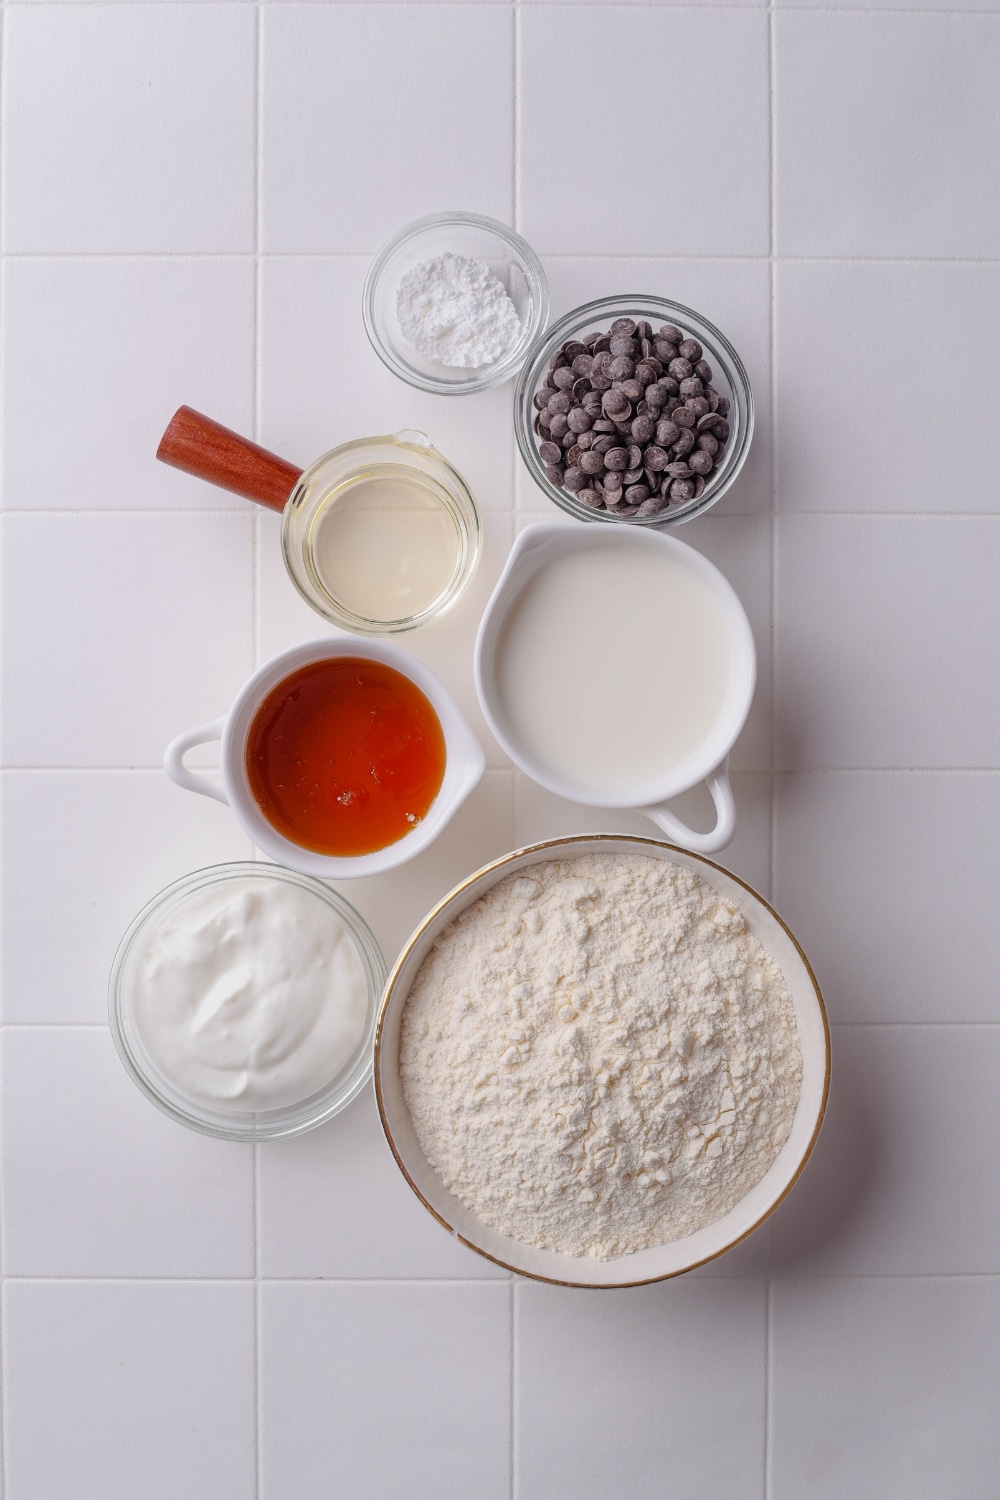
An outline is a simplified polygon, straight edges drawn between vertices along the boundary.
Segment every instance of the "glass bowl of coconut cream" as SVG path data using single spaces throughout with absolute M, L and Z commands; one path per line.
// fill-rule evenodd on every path
M 363 318 L 370 342 L 387 368 L 414 388 L 442 395 L 469 394 L 496 386 L 515 376 L 548 317 L 548 281 L 536 254 L 521 236 L 500 221 L 472 213 L 455 211 L 426 216 L 404 227 L 383 246 L 370 267 L 363 293 Z
M 140 911 L 123 938 L 114 961 L 109 986 L 110 1025 L 117 1050 L 134 1083 L 167 1115 L 192 1129 L 224 1140 L 256 1141 L 302 1134 L 331 1118 L 355 1098 L 371 1077 L 375 1014 L 388 973 L 379 946 L 364 920 L 345 899 L 322 881 L 265 862 L 236 862 L 198 870 L 164 889 Z

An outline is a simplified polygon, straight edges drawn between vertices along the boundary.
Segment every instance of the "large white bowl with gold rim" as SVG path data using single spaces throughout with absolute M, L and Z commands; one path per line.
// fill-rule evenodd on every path
M 704 857 L 656 840 L 616 834 L 597 834 L 546 841 L 513 852 L 479 870 L 444 898 L 428 915 L 407 942 L 389 978 L 377 1022 L 374 1059 L 375 1086 L 382 1126 L 397 1165 L 421 1202 L 446 1230 L 475 1252 L 518 1274 L 557 1284 L 591 1288 L 625 1287 L 661 1280 L 684 1273 L 727 1252 L 758 1228 L 792 1188 L 815 1144 L 826 1107 L 830 1073 L 829 1032 L 823 999 L 807 958 L 789 929 L 766 900 L 734 875 Z M 750 930 L 781 969 L 790 991 L 798 1029 L 803 1065 L 801 1092 L 789 1137 L 766 1174 L 728 1214 L 687 1237 L 608 1261 L 579 1257 L 526 1245 L 488 1226 L 447 1189 L 422 1153 L 403 1094 L 399 1070 L 400 1023 L 411 985 L 437 937 L 460 912 L 480 898 L 497 881 L 538 863 L 598 853 L 642 855 L 670 860 L 699 875 L 741 910 Z

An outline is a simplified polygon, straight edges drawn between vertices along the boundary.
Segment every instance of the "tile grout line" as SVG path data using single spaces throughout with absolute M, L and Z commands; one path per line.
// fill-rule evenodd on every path
M 4 1212 L 6 1205 L 6 1163 L 5 1138 L 6 1123 L 4 1119 L 0 1124 L 0 1497 L 9 1494 L 8 1459 L 8 1437 L 9 1429 L 6 1330 L 7 1305 L 6 1298 L 6 1225 Z M 8 90 L 7 65 L 7 7 L 5 2 L 0 9 L 0 104 L 5 104 Z M 0 128 L 0 246 L 5 239 L 6 177 L 7 142 L 5 129 Z M 6 314 L 7 274 L 5 265 L 0 268 L 0 356 L 6 344 Z M 0 357 L 0 413 L 6 413 L 6 360 Z M 0 456 L 5 448 L 6 423 L 0 415 Z M 0 1029 L 0 1070 L 5 1066 L 6 1059 L 3 1055 L 5 1040 Z M 4 738 L 5 715 L 0 712 L 0 748 Z M 5 531 L 0 546 L 6 543 Z M 5 1009 L 0 1009 L 0 1015 L 5 1014 Z
M 3 251 L 3 258 L 8 261 L 35 260 L 100 261 L 153 259 L 166 261 L 203 260 L 255 261 L 258 257 L 255 251 L 239 250 L 211 251 L 160 251 L 122 250 L 118 251 Z M 690 252 L 671 254 L 651 250 L 616 254 L 561 251 L 539 251 L 544 259 L 553 261 L 624 262 L 630 261 L 693 262 L 700 264 L 768 264 L 772 257 L 764 253 L 739 255 Z M 926 265 L 995 267 L 1000 265 L 1000 256 L 867 256 L 852 254 L 829 256 L 784 254 L 775 256 L 776 261 L 793 264 L 866 265 Z M 368 264 L 377 250 L 332 251 L 324 250 L 262 251 L 259 258 L 263 260 L 354 260 Z M 65 0 L 66 4 L 78 10 L 82 0 Z M 152 3 L 176 4 L 178 0 L 152 0 Z M 111 3 L 130 4 L 136 0 L 111 0 Z M 89 0 L 95 4 L 107 4 L 110 0 Z M 314 0 L 318 4 L 330 4 L 332 0 Z M 990 12 L 973 12 L 968 14 L 990 15 Z M 713 7 L 698 7 L 701 13 Z M 914 14 L 935 14 L 923 10 Z M 146 5 L 151 0 L 138 0 Z M 50 6 L 54 0 L 44 0 Z M 382 0 L 367 0 L 368 4 Z

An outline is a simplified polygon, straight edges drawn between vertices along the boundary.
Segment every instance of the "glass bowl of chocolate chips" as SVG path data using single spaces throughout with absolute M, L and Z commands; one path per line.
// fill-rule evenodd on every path
M 520 453 L 535 482 L 555 504 L 579 519 L 666 527 L 700 515 L 730 488 L 746 461 L 755 421 L 752 394 L 744 364 L 723 334 L 694 310 L 661 297 L 634 295 L 599 299 L 575 309 L 546 330 L 529 352 L 515 391 L 515 430 Z

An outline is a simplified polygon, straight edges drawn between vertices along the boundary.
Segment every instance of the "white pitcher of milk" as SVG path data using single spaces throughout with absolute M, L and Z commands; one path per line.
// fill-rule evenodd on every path
M 750 625 L 737 595 L 720 571 L 697 551 L 665 534 L 626 526 L 544 523 L 529 526 L 517 539 L 482 619 L 475 647 L 475 676 L 481 707 L 493 733 L 512 761 L 538 784 L 571 801 L 599 807 L 641 810 L 678 845 L 703 853 L 717 852 L 731 842 L 735 829 L 735 809 L 728 773 L 728 757 L 749 713 L 756 680 L 756 654 Z M 704 835 L 688 828 L 666 804 L 704 779 L 716 807 L 716 826 Z

